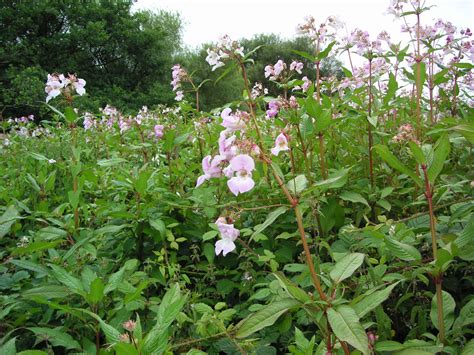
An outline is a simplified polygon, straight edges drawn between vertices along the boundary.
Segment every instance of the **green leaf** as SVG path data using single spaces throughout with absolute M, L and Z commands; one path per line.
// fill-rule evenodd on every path
M 474 123 L 466 123 L 468 124 L 463 124 L 452 127 L 451 130 L 452 130 L 464 136 L 469 143 L 474 144 Z
M 151 227 L 158 231 L 160 233 L 161 237 L 165 237 L 166 235 L 166 226 L 164 222 L 162 220 L 158 219 L 152 220 L 150 218 L 149 222 Z
M 0 345 L 0 354 L 5 355 L 16 355 L 17 353 L 15 344 L 16 340 L 16 338 L 13 338 L 9 340 L 9 341 L 2 345 Z
M 212 239 L 218 235 L 218 232 L 214 230 L 210 230 L 212 231 L 209 231 L 205 233 L 204 233 L 202 237 L 203 241 L 206 241 Z
M 426 164 L 426 159 L 424 154 L 422 150 L 418 145 L 418 144 L 412 141 L 411 141 L 409 142 L 408 143 L 409 147 L 418 164 Z
M 357 315 L 353 308 L 346 305 L 342 305 L 335 308 L 328 308 L 327 313 L 329 323 L 334 333 L 339 340 L 344 341 L 348 343 L 365 354 L 369 354 L 368 339 L 364 329 L 360 323 Z
M 395 76 L 393 73 L 389 73 L 389 77 L 388 86 L 387 92 L 383 100 L 383 104 L 386 105 L 388 104 L 391 99 L 395 96 L 396 91 L 398 88 L 398 84 L 396 80 Z
M 367 206 L 368 207 L 370 207 L 366 199 L 359 194 L 359 193 L 351 191 L 346 191 L 340 194 L 340 198 L 346 201 L 349 201 L 355 203 L 361 203 Z
M 12 225 L 14 224 L 16 220 L 19 216 L 19 212 L 16 210 L 14 206 L 9 206 L 0 218 L 0 238 L 2 238 L 8 234 L 11 230 Z
M 128 160 L 121 158 L 110 158 L 112 159 L 108 159 L 98 160 L 97 163 L 100 166 L 106 167 L 110 167 L 128 162 Z
M 96 278 L 91 284 L 90 287 L 90 291 L 88 297 L 89 300 L 91 304 L 96 304 L 100 302 L 103 299 L 104 295 L 104 290 L 105 286 L 100 278 Z
M 318 54 L 317 59 L 317 60 L 321 60 L 327 57 L 329 54 L 331 50 L 336 43 L 336 41 L 333 41 L 322 51 Z
M 15 355 L 48 355 L 48 353 L 40 350 L 25 350 L 23 351 L 19 352 Z
M 378 116 L 366 116 L 366 117 L 368 121 L 373 127 L 377 127 L 378 120 Z
M 378 352 L 390 352 L 402 350 L 404 349 L 404 345 L 398 342 L 394 341 L 387 340 L 385 341 L 380 341 L 376 342 L 375 346 L 375 350 Z
M 124 225 L 107 225 L 103 227 L 96 230 L 95 233 L 98 234 L 109 234 L 107 233 L 114 234 L 129 226 L 126 224 L 122 224 Z
M 237 64 L 233 61 L 219 77 L 215 80 L 214 85 L 216 85 L 224 78 L 229 74 L 235 69 L 237 68 Z
M 366 295 L 362 295 L 362 299 L 351 305 L 360 319 L 363 317 L 382 303 L 389 297 L 393 289 L 398 285 L 399 281 L 389 286 L 382 290 L 374 291 L 376 292 L 369 291 Z
M 345 256 L 340 260 L 336 264 L 330 273 L 330 277 L 332 278 L 335 283 L 339 283 L 345 279 L 351 276 L 355 271 L 357 269 L 362 265 L 365 255 L 361 253 L 350 253 Z
M 470 325 L 474 323 L 474 299 L 471 299 L 461 310 L 459 315 L 454 323 L 453 329 L 460 329 L 465 326 Z
M 44 297 L 46 299 L 51 299 L 58 298 L 63 299 L 70 295 L 70 291 L 66 287 L 58 285 L 45 285 L 41 286 L 22 291 L 22 297 L 26 298 L 30 298 L 38 296 Z
M 445 331 L 448 331 L 453 323 L 455 318 L 454 312 L 456 305 L 454 298 L 446 291 L 442 291 L 442 297 L 443 315 Z M 430 316 L 432 322 L 435 327 L 439 330 L 438 316 L 437 299 L 436 294 L 432 297 Z
M 64 116 L 66 120 L 66 122 L 70 123 L 74 123 L 77 119 L 77 115 L 73 108 L 71 106 L 67 106 L 64 111 Z
M 311 299 L 307 292 L 300 288 L 288 279 L 281 272 L 277 272 L 273 274 L 277 279 L 281 286 L 287 293 L 290 296 L 303 303 L 311 300 Z
M 412 178 L 419 187 L 423 187 L 423 184 L 420 178 L 416 175 L 414 171 L 412 171 L 402 164 L 389 150 L 387 146 L 381 145 L 375 145 L 374 148 L 380 157 L 388 164 L 393 168 L 406 175 Z
M 256 226 L 255 230 L 251 237 L 252 240 L 257 234 L 261 233 L 269 226 L 281 215 L 285 213 L 288 209 L 287 207 L 282 206 L 269 213 L 265 221 L 261 224 Z
M 301 56 L 302 57 L 307 59 L 312 62 L 316 62 L 317 60 L 317 58 L 308 53 L 303 51 L 293 50 L 292 51 L 292 52 Z
M 434 182 L 442 170 L 444 163 L 450 152 L 450 147 L 449 138 L 447 134 L 443 134 L 438 140 L 435 146 L 434 151 L 434 156 L 432 161 L 428 169 L 428 179 L 432 185 Z
M 237 326 L 236 338 L 245 338 L 266 327 L 273 325 L 279 317 L 290 309 L 301 305 L 300 301 L 290 298 L 276 301 L 266 306 L 257 312 L 249 316 L 240 322 Z
M 67 349 L 81 349 L 80 345 L 72 336 L 65 332 L 60 328 L 55 328 L 33 327 L 26 328 L 34 333 L 37 337 L 41 339 L 45 339 L 54 346 L 59 346 L 63 347 Z
M 121 333 L 116 329 L 102 320 L 102 318 L 96 314 L 85 309 L 77 309 L 75 310 L 80 311 L 89 315 L 98 321 L 101 329 L 104 333 L 106 337 L 107 342 L 111 344 L 114 344 L 120 341 L 120 337 Z
M 82 284 L 80 280 L 69 274 L 66 270 L 59 266 L 51 264 L 48 264 L 52 270 L 51 272 L 53 276 L 70 290 L 74 293 L 84 296 L 85 298 L 86 294 Z
M 471 339 L 464 347 L 463 351 L 462 351 L 461 355 L 470 355 L 474 354 L 474 339 Z
M 418 92 L 422 92 L 423 88 L 426 78 L 426 67 L 424 63 L 422 62 L 418 62 L 414 64 L 413 72 L 416 85 Z
M 414 247 L 410 245 L 397 241 L 392 238 L 387 236 L 385 239 L 385 243 L 390 252 L 396 257 L 402 260 L 409 261 L 417 261 L 421 260 L 421 255 L 419 251 Z
M 294 194 L 297 194 L 303 191 L 307 187 L 308 181 L 305 175 L 299 175 L 294 178 L 295 179 L 290 180 L 287 184 L 288 189 Z
M 178 283 L 174 284 L 165 294 L 157 312 L 156 320 L 156 324 L 148 333 L 144 339 L 143 344 L 143 352 L 151 354 L 160 354 L 164 352 L 168 344 L 168 338 L 169 328 L 184 305 L 186 301 L 186 296 L 181 295 Z

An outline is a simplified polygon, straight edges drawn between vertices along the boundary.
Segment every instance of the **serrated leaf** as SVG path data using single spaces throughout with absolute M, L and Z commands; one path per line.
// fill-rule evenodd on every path
M 287 185 L 288 188 L 292 194 L 298 194 L 303 191 L 307 187 L 308 181 L 305 175 L 298 175 L 293 179 L 288 182 Z
M 156 325 L 148 332 L 143 341 L 143 353 L 160 354 L 165 351 L 168 343 L 168 337 L 169 327 L 181 310 L 185 303 L 187 298 L 187 297 L 180 294 L 179 284 L 174 284 L 165 294 L 157 312 L 156 321 Z
M 340 198 L 346 201 L 349 201 L 355 203 L 361 203 L 367 206 L 368 207 L 370 207 L 366 199 L 359 194 L 359 193 L 351 191 L 346 191 L 340 194 Z
M 408 143 L 409 147 L 418 164 L 424 164 L 426 163 L 426 159 L 422 150 L 416 142 L 411 141 L 409 142 Z
M 423 187 L 423 184 L 421 180 L 414 172 L 409 169 L 398 160 L 389 150 L 387 146 L 381 145 L 377 145 L 373 147 L 378 154 L 378 155 L 393 168 L 406 175 L 412 178 L 419 187 Z
M 393 289 L 398 285 L 399 281 L 385 288 L 386 289 L 376 291 L 371 293 L 366 296 L 362 296 L 361 300 L 354 304 L 352 306 L 359 318 L 363 317 L 382 303 L 389 297 Z
M 249 336 L 253 334 L 266 327 L 273 325 L 279 317 L 290 309 L 302 305 L 298 300 L 288 298 L 273 302 L 257 312 L 249 316 L 239 323 L 237 326 L 236 338 L 244 338 Z
M 364 329 L 360 323 L 356 313 L 353 308 L 346 305 L 342 305 L 335 308 L 328 308 L 327 313 L 329 323 L 334 333 L 339 340 L 344 341 L 348 343 L 360 351 L 364 354 L 370 354 L 368 343 L 367 335 Z
M 47 339 L 49 343 L 50 343 L 54 346 L 59 346 L 63 347 L 67 349 L 81 349 L 80 345 L 72 336 L 65 332 L 60 328 L 54 328 L 34 327 L 30 327 L 25 329 L 27 329 L 33 332 L 38 338 L 43 339 Z
M 450 146 L 449 139 L 447 133 L 439 138 L 434 149 L 434 156 L 430 165 L 427 172 L 428 178 L 431 184 L 434 184 L 434 182 L 442 170 L 446 159 L 450 152 Z
M 364 260 L 365 255 L 361 253 L 352 253 L 345 256 L 340 260 L 336 264 L 330 273 L 330 277 L 332 278 L 335 283 L 339 283 L 345 279 L 351 276 L 355 271 L 357 269 L 361 266 Z
M 51 273 L 58 281 L 64 285 L 71 291 L 85 297 L 86 293 L 80 280 L 68 273 L 66 270 L 59 266 L 51 264 L 48 265 L 52 268 Z
M 265 221 L 261 224 L 257 226 L 256 227 L 254 232 L 251 237 L 252 240 L 257 234 L 261 233 L 269 226 L 281 215 L 285 213 L 288 209 L 287 207 L 282 206 L 280 207 L 279 207 L 275 210 L 269 213 Z
M 421 255 L 419 251 L 414 247 L 410 245 L 397 241 L 390 237 L 385 237 L 385 243 L 390 252 L 396 257 L 403 260 L 408 261 L 417 261 L 421 260 Z
M 469 325 L 474 324 L 474 299 L 471 299 L 468 303 L 463 306 L 454 324 L 453 328 L 456 329 L 460 329 L 465 326 Z
M 93 304 L 97 304 L 98 303 L 103 299 L 104 295 L 104 288 L 105 288 L 104 284 L 100 278 L 96 278 L 91 284 L 90 287 L 90 291 L 88 297 L 89 301 Z

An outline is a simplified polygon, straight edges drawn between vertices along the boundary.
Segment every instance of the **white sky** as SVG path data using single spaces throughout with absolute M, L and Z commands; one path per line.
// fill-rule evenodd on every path
M 355 27 L 368 31 L 374 38 L 381 30 L 387 30 L 395 39 L 399 38 L 401 20 L 394 20 L 393 16 L 384 15 L 390 0 L 285 0 L 185 0 L 138 0 L 133 9 L 164 9 L 180 13 L 184 22 L 183 40 L 185 45 L 195 47 L 207 42 L 216 42 L 219 36 L 227 34 L 233 39 L 250 38 L 255 34 L 264 33 L 273 33 L 278 34 L 285 38 L 293 38 L 296 34 L 296 26 L 304 21 L 304 16 L 313 15 L 317 23 L 323 21 L 330 15 L 336 15 L 347 24 L 349 31 Z M 428 23 L 433 19 L 442 18 L 450 21 L 457 27 L 469 27 L 474 30 L 474 0 L 429 0 L 428 5 L 437 5 L 426 13 L 422 14 L 422 22 Z

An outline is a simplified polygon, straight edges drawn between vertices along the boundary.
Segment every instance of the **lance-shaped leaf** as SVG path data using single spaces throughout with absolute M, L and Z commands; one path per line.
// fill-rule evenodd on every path
M 360 253 L 352 253 L 345 256 L 340 260 L 336 263 L 335 267 L 331 270 L 330 275 L 332 279 L 333 279 L 335 283 L 339 283 L 353 274 L 356 269 L 360 267 L 364 259 L 364 254 Z
M 337 338 L 348 343 L 365 354 L 369 354 L 368 339 L 364 329 L 360 323 L 357 315 L 353 308 L 346 305 L 342 305 L 335 308 L 330 308 L 327 310 L 327 314 L 330 326 Z
M 251 335 L 260 330 L 266 327 L 273 325 L 278 318 L 284 313 L 290 309 L 301 305 L 300 301 L 290 298 L 276 301 L 266 306 L 257 312 L 253 314 L 246 318 L 237 325 L 236 338 L 244 338 Z
M 414 171 L 411 170 L 401 163 L 399 159 L 389 151 L 388 147 L 383 145 L 375 145 L 374 148 L 380 157 L 388 164 L 393 168 L 406 175 L 412 178 L 419 187 L 424 186 L 419 176 L 416 175 Z
M 450 145 L 448 135 L 444 133 L 438 140 L 434 149 L 434 156 L 432 161 L 428 169 L 428 178 L 430 183 L 433 184 L 437 177 L 441 172 L 446 159 L 448 157 L 450 150 Z

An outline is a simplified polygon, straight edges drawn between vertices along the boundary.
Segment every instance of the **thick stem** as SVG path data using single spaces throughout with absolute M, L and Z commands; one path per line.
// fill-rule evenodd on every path
M 373 140 L 371 124 L 372 123 L 368 122 L 368 144 L 369 144 L 368 148 L 369 158 L 369 172 L 372 191 L 374 188 L 374 184 L 373 161 L 373 154 L 372 150 L 373 144 Z M 368 95 L 368 115 L 370 119 L 372 112 L 372 64 L 371 66 L 372 61 L 372 57 L 370 55 L 369 60 L 369 72 Z
M 425 183 L 425 195 L 428 202 L 429 210 L 430 222 L 430 226 L 433 258 L 436 263 L 438 256 L 437 244 L 436 229 L 436 225 L 433 205 L 432 196 L 432 187 L 428 179 L 427 168 L 425 164 L 422 164 L 421 167 L 423 171 Z M 444 343 L 445 341 L 444 317 L 443 313 L 442 290 L 442 273 L 440 270 L 439 274 L 434 275 L 434 281 L 436 286 L 436 290 L 438 321 L 439 337 L 441 342 Z
M 318 134 L 319 144 L 319 154 L 321 169 L 322 178 L 327 179 L 327 173 L 324 155 L 325 154 L 324 139 L 323 133 L 319 132 Z

